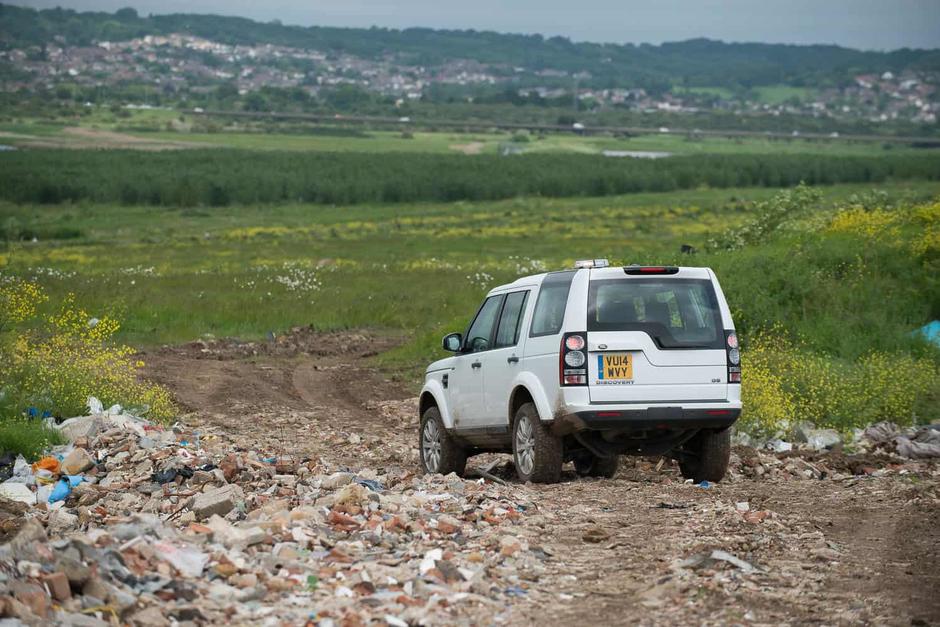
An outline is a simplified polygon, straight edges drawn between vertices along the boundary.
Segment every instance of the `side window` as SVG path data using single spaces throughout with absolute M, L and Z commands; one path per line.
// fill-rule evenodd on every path
M 535 305 L 530 332 L 530 337 L 553 335 L 560 332 L 564 319 L 570 285 L 575 273 L 571 271 L 551 274 L 544 279 Z
M 505 301 L 497 330 L 495 348 L 515 346 L 519 338 L 519 332 L 526 301 L 527 301 L 528 291 L 521 291 L 508 294 Z
M 492 347 L 493 336 L 495 325 L 503 300 L 503 294 L 489 298 L 484 302 L 466 335 L 464 346 L 464 352 L 477 352 L 487 350 Z

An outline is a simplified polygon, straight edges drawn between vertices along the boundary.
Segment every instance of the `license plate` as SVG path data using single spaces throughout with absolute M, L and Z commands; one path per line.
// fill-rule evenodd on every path
M 629 353 L 610 353 L 597 355 L 597 384 L 621 384 L 633 381 L 633 355 Z

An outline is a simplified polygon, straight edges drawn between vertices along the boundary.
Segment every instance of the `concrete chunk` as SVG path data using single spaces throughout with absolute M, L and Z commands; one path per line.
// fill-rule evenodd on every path
M 191 509 L 198 519 L 206 519 L 215 514 L 223 516 L 233 509 L 239 501 L 244 500 L 244 494 L 241 488 L 235 484 L 230 484 L 195 495 Z

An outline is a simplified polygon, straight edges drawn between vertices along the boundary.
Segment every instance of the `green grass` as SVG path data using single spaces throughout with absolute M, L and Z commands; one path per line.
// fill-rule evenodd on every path
M 63 129 L 63 125 L 39 121 L 22 121 L 18 122 L 0 122 L 0 134 L 7 134 L 31 137 L 50 137 L 59 135 Z M 11 138 L 0 135 L 0 142 L 11 143 L 16 143 L 16 137 Z
M 0 203 L 0 221 L 8 230 L 50 234 L 49 238 L 8 244 L 0 250 L 0 275 L 12 274 L 39 281 L 56 304 L 70 291 L 92 316 L 108 314 L 124 322 L 118 339 L 142 347 L 187 341 L 206 335 L 254 339 L 301 324 L 325 330 L 366 328 L 403 338 L 403 346 L 377 358 L 390 375 L 415 386 L 426 363 L 443 355 L 438 344 L 442 334 L 463 329 L 488 289 L 523 275 L 572 266 L 574 259 L 608 257 L 613 264 L 656 263 L 710 266 L 717 271 L 745 345 L 758 331 L 770 329 L 800 342 L 794 363 L 805 353 L 834 373 L 850 371 L 859 382 L 874 351 L 882 363 L 902 363 L 910 372 L 897 375 L 907 384 L 920 372 L 919 387 L 905 387 L 884 402 L 903 397 L 904 416 L 875 412 L 878 418 L 935 419 L 937 388 L 925 380 L 940 361 L 940 352 L 912 336 L 911 331 L 940 315 L 940 283 L 935 279 L 937 259 L 914 251 L 913 242 L 925 232 L 911 220 L 896 234 L 870 241 L 859 235 L 829 233 L 826 226 L 835 207 L 852 198 L 876 198 L 878 207 L 904 206 L 938 197 L 940 182 L 880 184 L 885 197 L 872 197 L 870 185 L 837 185 L 819 189 L 822 197 L 794 216 L 783 230 L 761 231 L 734 250 L 715 249 L 709 242 L 766 214 L 767 202 L 780 193 L 774 189 L 705 189 L 577 199 L 524 198 L 487 202 L 372 204 L 341 206 L 298 204 L 163 208 L 82 203 L 40 206 Z M 756 377 L 746 390 L 773 405 L 775 385 L 797 398 L 815 399 L 817 383 L 794 387 L 793 381 Z M 845 414 L 854 404 L 840 401 L 839 407 L 819 415 L 820 424 L 856 426 L 869 417 Z M 683 243 L 696 248 L 694 256 L 679 254 Z M 803 399 L 796 410 L 807 411 L 815 404 Z M 79 235 L 54 240 L 56 232 Z
M 809 88 L 784 85 L 772 85 L 751 88 L 747 95 L 748 99 L 767 104 L 782 104 L 795 98 L 801 101 L 806 101 L 813 95 L 815 90 Z M 726 99 L 732 99 L 738 95 L 734 90 L 724 87 L 714 87 L 704 86 L 702 87 L 680 87 L 675 90 L 680 94 L 684 92 L 709 96 L 714 96 Z
M 702 249 L 709 238 L 750 218 L 751 203 L 774 195 L 773 189 L 726 189 L 575 199 L 521 199 L 502 201 L 330 207 L 305 204 L 179 209 L 84 204 L 47 206 L 0 204 L 0 222 L 41 232 L 69 228 L 81 232 L 80 238 L 14 243 L 0 254 L 0 270 L 38 279 L 56 299 L 72 290 L 92 313 L 111 312 L 124 321 L 122 339 L 142 345 L 184 341 L 203 335 L 255 337 L 303 323 L 326 329 L 367 327 L 418 336 L 460 328 L 487 289 L 525 274 L 569 266 L 576 258 L 607 257 L 624 263 L 677 259 L 682 243 Z M 894 194 L 923 198 L 940 193 L 939 183 L 881 186 Z M 830 204 L 870 188 L 863 185 L 840 185 L 825 189 L 825 202 Z M 759 267 L 759 257 L 747 266 Z M 735 288 L 745 293 L 746 283 Z
M 691 87 L 675 87 L 674 90 L 677 94 L 687 93 L 704 95 L 709 96 L 715 96 L 728 99 L 734 96 L 734 92 L 730 88 L 713 86 L 693 86 Z
M 795 98 L 801 101 L 807 101 L 815 91 L 809 88 L 782 85 L 768 86 L 757 87 L 753 89 L 759 101 L 768 104 L 780 104 Z
M 34 461 L 40 457 L 45 449 L 51 446 L 64 443 L 63 439 L 57 431 L 45 427 L 41 422 L 34 420 L 7 419 L 0 421 L 0 452 L 11 452 L 22 455 L 29 461 Z

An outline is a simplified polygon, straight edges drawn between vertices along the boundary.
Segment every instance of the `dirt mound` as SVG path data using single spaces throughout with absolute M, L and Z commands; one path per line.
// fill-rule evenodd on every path
M 753 475 L 752 469 L 766 462 L 766 458 L 774 458 L 782 462 L 795 461 L 805 462 L 805 468 L 815 467 L 824 477 L 836 473 L 855 475 L 869 475 L 879 470 L 897 469 L 905 462 L 897 457 L 878 452 L 849 453 L 839 450 L 821 452 L 805 449 L 798 449 L 781 453 L 771 453 L 744 446 L 738 446 L 733 449 L 740 464 L 740 470 L 746 475 Z M 934 462 L 926 461 L 927 466 L 937 466 Z
M 231 338 L 194 341 L 178 347 L 165 347 L 159 351 L 163 354 L 184 354 L 189 357 L 199 359 L 238 359 L 247 357 L 266 356 L 288 357 L 300 355 L 361 357 L 373 356 L 397 346 L 400 342 L 398 338 L 363 332 L 320 332 L 311 327 L 294 327 L 287 334 L 270 334 L 266 341 L 247 341 Z

